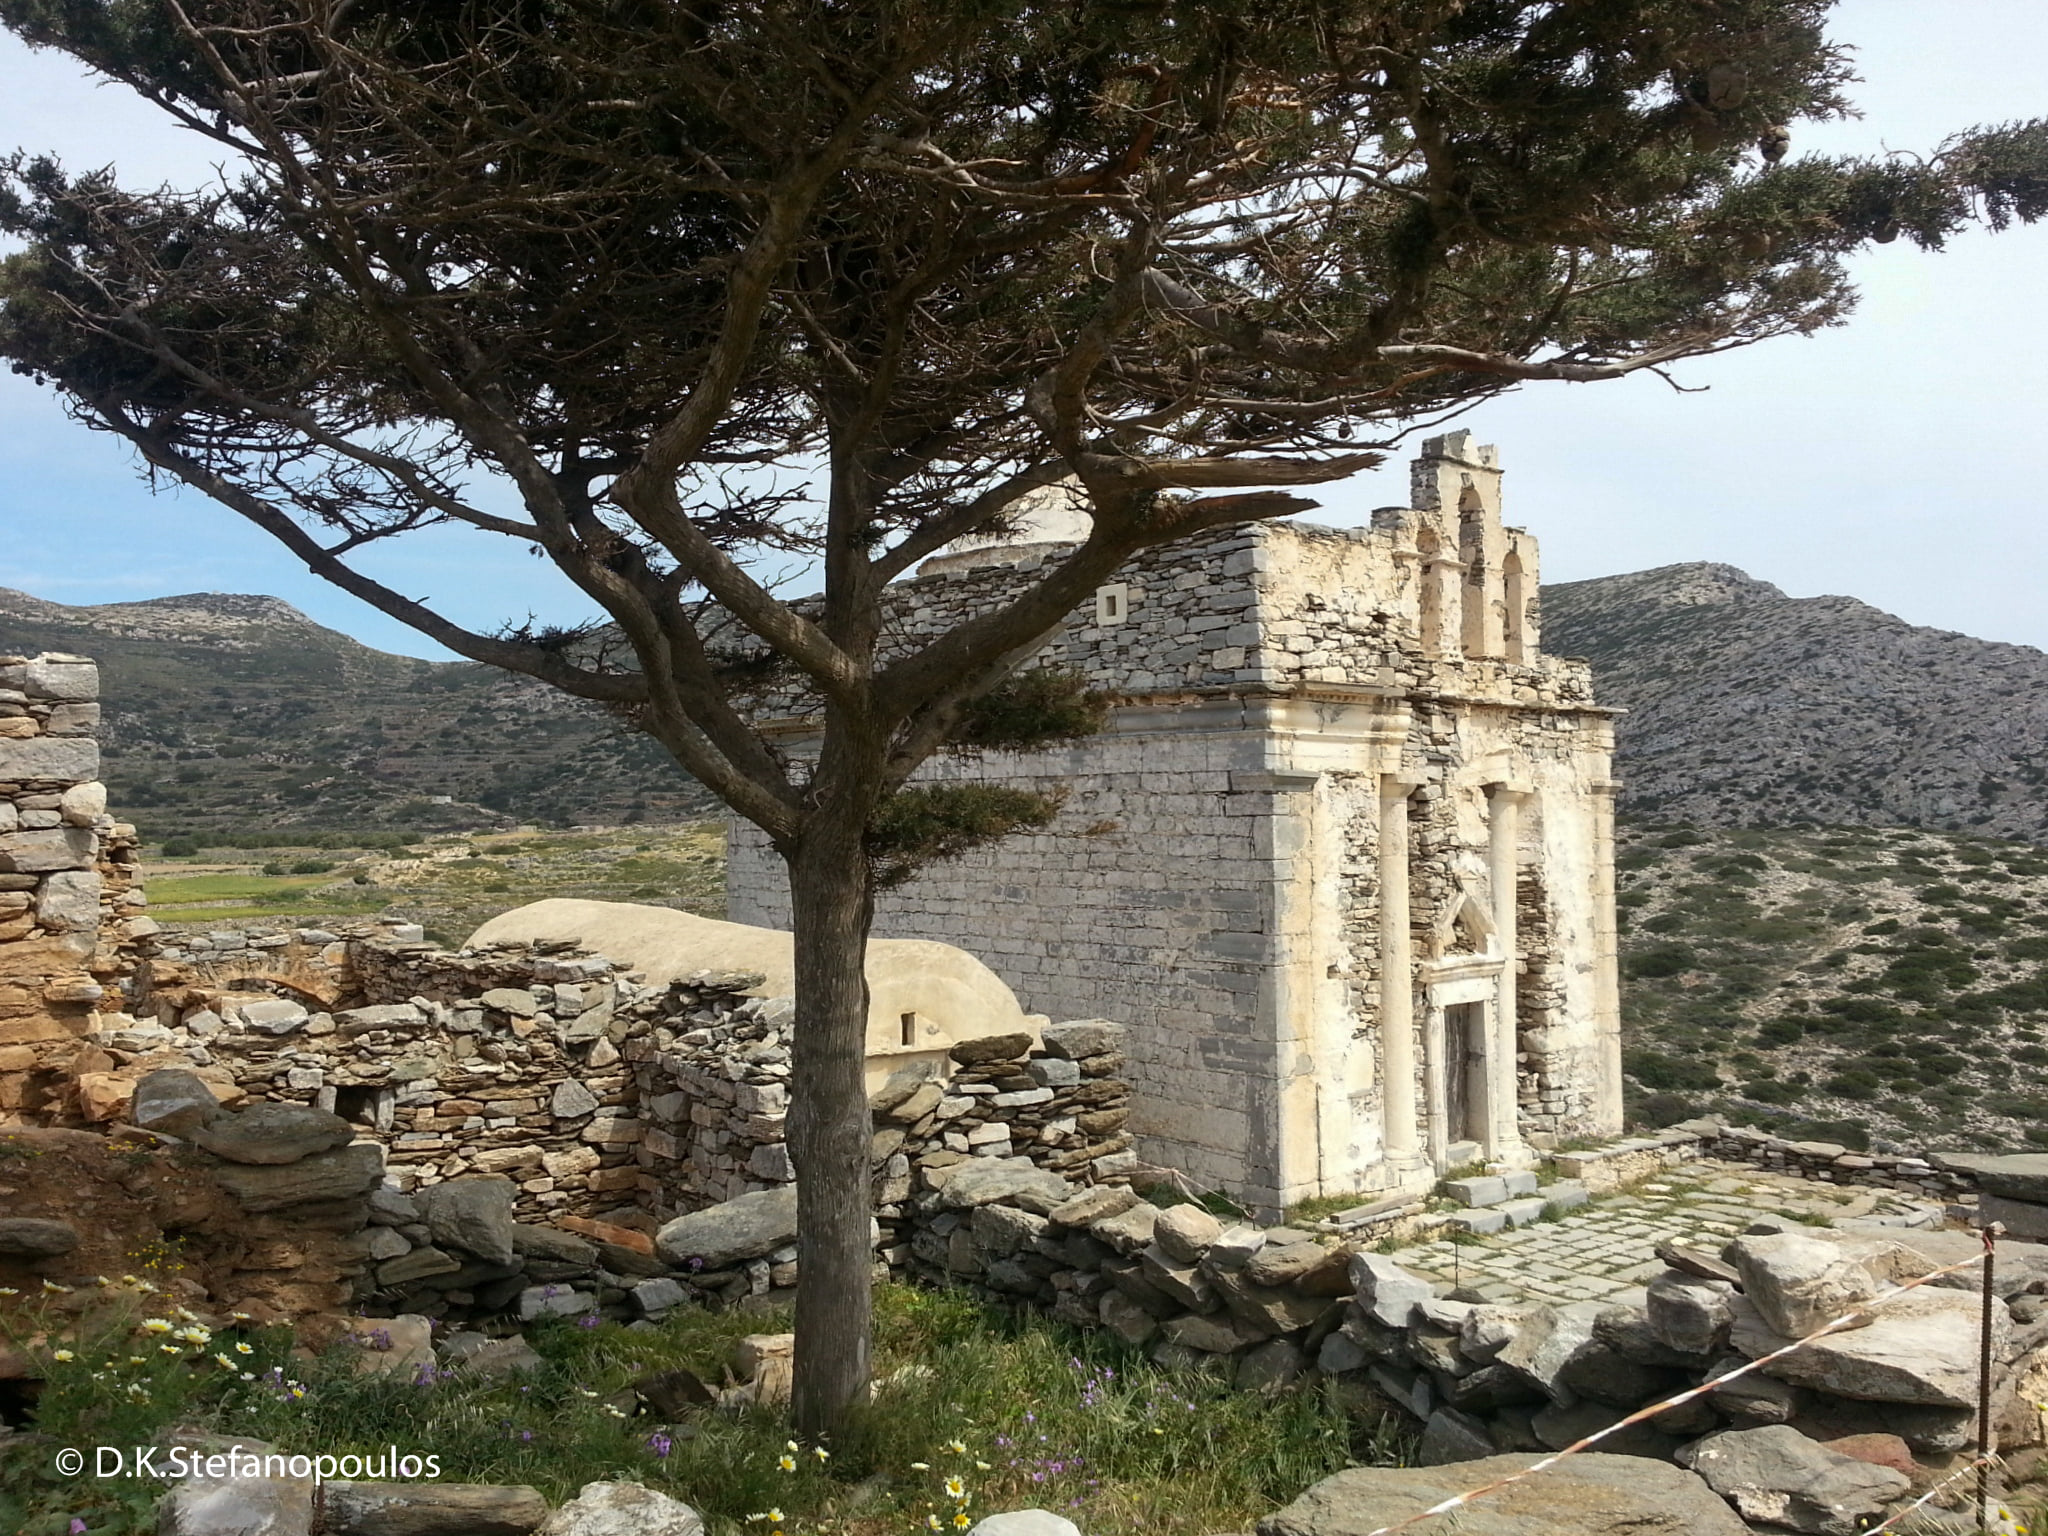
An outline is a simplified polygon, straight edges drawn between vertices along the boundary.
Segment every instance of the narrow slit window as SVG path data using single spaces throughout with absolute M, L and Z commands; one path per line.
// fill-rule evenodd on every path
M 1127 616 L 1129 601 L 1128 585 L 1123 582 L 1099 587 L 1096 596 L 1096 618 L 1099 625 L 1121 624 Z
M 905 1046 L 911 1046 L 916 1043 L 917 1029 L 917 1015 L 913 1012 L 905 1012 L 900 1015 L 900 1043 Z

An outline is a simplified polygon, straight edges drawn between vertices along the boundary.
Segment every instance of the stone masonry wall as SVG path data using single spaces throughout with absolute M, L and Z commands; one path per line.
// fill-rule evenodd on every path
M 119 1006 L 118 980 L 133 962 L 135 944 L 153 929 L 135 881 L 135 830 L 107 815 L 105 787 L 99 781 L 97 668 L 86 658 L 48 652 L 34 657 L 0 656 L 0 1124 L 35 1108 L 39 1076 L 68 1067 L 101 1010 Z

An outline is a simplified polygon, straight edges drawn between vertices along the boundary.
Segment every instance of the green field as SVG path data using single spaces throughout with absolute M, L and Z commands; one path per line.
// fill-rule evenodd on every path
M 151 860 L 143 870 L 153 918 L 171 927 L 196 927 L 266 918 L 298 926 L 373 915 L 421 923 L 442 942 L 458 943 L 490 916 L 544 897 L 558 896 L 645 902 L 712 916 L 723 916 L 723 832 L 719 824 L 706 822 L 666 828 L 639 826 L 593 831 L 442 835 L 408 848 L 271 847 L 249 851 L 205 847 L 189 858 Z M 290 872 L 309 863 L 328 865 L 318 873 Z

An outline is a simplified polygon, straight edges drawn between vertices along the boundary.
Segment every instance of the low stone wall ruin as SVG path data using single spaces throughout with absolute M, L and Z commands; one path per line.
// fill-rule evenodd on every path
M 136 943 L 154 931 L 135 883 L 135 830 L 109 816 L 95 733 L 99 717 L 97 668 L 84 658 L 49 652 L 35 657 L 0 655 L 0 1121 L 28 1108 L 29 1076 L 51 1058 L 63 1059 L 102 1008 L 118 1006 L 118 982 L 133 966 Z

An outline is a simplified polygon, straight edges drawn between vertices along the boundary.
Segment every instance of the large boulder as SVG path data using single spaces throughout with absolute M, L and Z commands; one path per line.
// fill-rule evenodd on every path
M 58 1257 L 77 1247 L 80 1240 L 77 1229 L 70 1223 L 59 1218 L 0 1218 L 0 1256 L 38 1260 Z
M 455 1178 L 420 1191 L 414 1196 L 435 1244 L 463 1251 L 490 1264 L 513 1264 L 517 1253 L 513 1204 L 518 1190 L 510 1179 L 492 1174 Z
M 663 1225 L 654 1237 L 657 1254 L 671 1265 L 684 1266 L 698 1260 L 702 1269 L 719 1269 L 759 1258 L 794 1241 L 797 1233 L 797 1192 L 794 1184 L 776 1189 L 752 1193 L 677 1218 Z
M 1349 1277 L 1354 1287 L 1357 1305 L 1368 1316 L 1385 1327 L 1401 1328 L 1407 1325 L 1417 1304 L 1432 1299 L 1434 1292 L 1430 1283 L 1406 1270 L 1390 1258 L 1377 1254 L 1361 1252 L 1350 1255 L 1348 1262 Z
M 137 1081 L 131 1097 L 130 1119 L 137 1127 L 179 1137 L 189 1137 L 196 1129 L 222 1113 L 218 1100 L 208 1084 L 191 1071 L 169 1068 L 150 1072 Z
M 634 1482 L 595 1482 L 584 1485 L 576 1497 L 557 1508 L 540 1527 L 539 1536 L 701 1536 L 705 1526 L 700 1515 L 688 1505 Z
M 1770 1376 L 1847 1398 L 1963 1409 L 1976 1402 L 1980 1302 L 1968 1293 L 1930 1287 L 1908 1292 L 1879 1305 L 1868 1326 L 1836 1333 L 1803 1346 L 1763 1368 Z M 1732 1348 L 1754 1359 L 1793 1341 L 1770 1327 L 1745 1296 L 1733 1299 Z M 2012 1326 L 2004 1304 L 1993 1303 L 1993 1357 L 2004 1359 Z
M 1554 1400 L 1571 1395 L 1560 1379 L 1568 1361 L 1590 1343 L 1598 1307 L 1581 1304 L 1563 1308 L 1536 1307 L 1525 1314 L 1515 1335 L 1497 1354 L 1496 1361 Z
M 1199 1205 L 1185 1203 L 1164 1209 L 1155 1222 L 1152 1240 L 1168 1257 L 1181 1264 L 1199 1263 L 1222 1235 L 1222 1224 L 1214 1215 Z
M 1645 1307 L 1648 1326 L 1658 1340 L 1676 1352 L 1691 1355 L 1711 1354 L 1725 1345 L 1733 1319 L 1732 1302 L 1736 1288 L 1723 1280 L 1705 1278 L 1673 1269 L 1654 1277 L 1646 1290 Z
M 1588 1452 L 1457 1509 L 1458 1536 L 1748 1536 L 1748 1527 L 1701 1479 L 1681 1469 L 1644 1458 Z M 1526 1468 L 1536 1457 L 1509 1454 L 1436 1467 L 1350 1469 L 1321 1481 L 1284 1509 L 1258 1522 L 1258 1536 L 1366 1536 L 1476 1487 Z
M 189 1134 L 199 1146 L 229 1161 L 247 1165 L 277 1166 L 293 1164 L 351 1142 L 355 1128 L 337 1115 L 308 1106 L 289 1102 L 260 1102 L 233 1113 L 220 1113 L 193 1127 Z
M 1814 1536 L 1855 1536 L 1911 1487 L 1911 1479 L 1897 1470 L 1833 1451 L 1786 1425 L 1718 1432 L 1683 1449 L 1679 1458 L 1749 1521 L 1785 1527 Z
M 1770 1328 L 1789 1337 L 1800 1337 L 1852 1312 L 1882 1289 L 1875 1276 L 1840 1245 L 1795 1231 L 1739 1237 L 1723 1253 L 1742 1275 L 1744 1293 Z
M 213 1177 L 251 1213 L 262 1213 L 305 1203 L 359 1196 L 377 1184 L 383 1175 L 383 1152 L 379 1146 L 365 1142 L 310 1156 L 294 1163 L 281 1165 L 252 1165 L 224 1162 L 214 1168 Z

